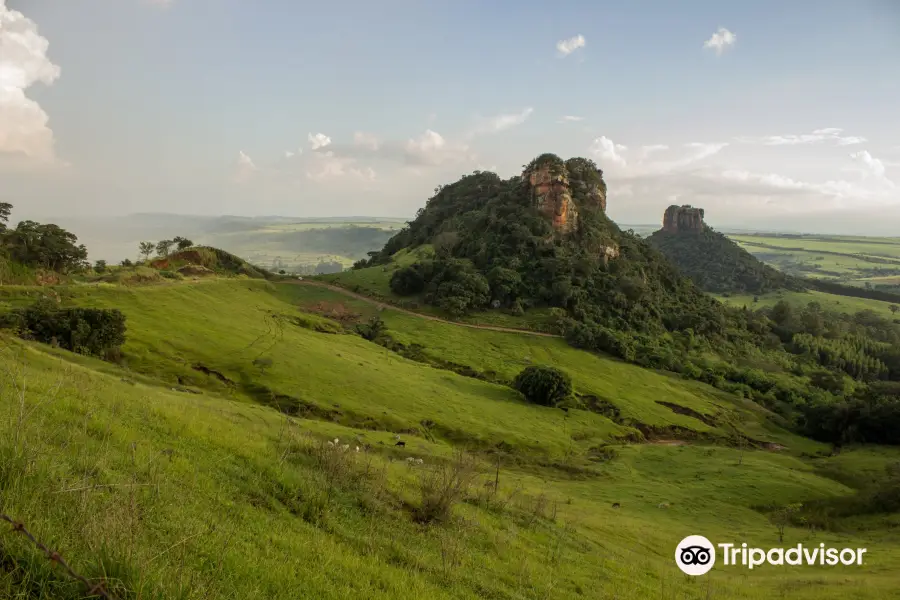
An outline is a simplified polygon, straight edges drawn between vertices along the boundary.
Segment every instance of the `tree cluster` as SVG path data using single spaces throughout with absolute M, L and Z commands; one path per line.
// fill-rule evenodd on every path
M 21 221 L 14 229 L 7 226 L 12 207 L 10 203 L 0 203 L 0 253 L 10 260 L 28 267 L 66 273 L 84 268 L 87 255 L 86 247 L 77 243 L 77 237 L 70 232 L 54 224 L 42 224 L 31 220 Z
M 117 351 L 125 341 L 126 321 L 124 314 L 117 309 L 71 308 L 59 308 L 53 300 L 45 298 L 23 309 L 17 309 L 0 317 L 0 326 L 17 331 L 21 337 L 49 344 L 55 344 L 73 352 L 106 358 Z

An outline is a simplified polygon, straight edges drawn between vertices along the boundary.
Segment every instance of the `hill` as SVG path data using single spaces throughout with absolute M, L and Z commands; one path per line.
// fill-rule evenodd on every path
M 601 172 L 593 162 L 579 157 L 564 161 L 552 154 L 543 154 L 524 167 L 522 175 L 503 181 L 494 173 L 476 172 L 438 190 L 413 221 L 359 268 L 388 264 L 394 254 L 428 245 L 436 251 L 434 259 L 417 261 L 392 275 L 391 290 L 401 296 L 421 295 L 424 302 L 458 315 L 488 307 L 508 309 L 517 314 L 532 308 L 553 307 L 563 309 L 576 321 L 610 329 L 654 335 L 690 327 L 699 333 L 722 331 L 723 309 L 680 274 L 660 254 L 632 233 L 622 231 L 606 215 L 606 186 Z
M 703 209 L 673 205 L 668 208 L 665 214 L 663 227 L 645 239 L 658 250 L 684 274 L 703 290 L 714 293 L 740 293 L 763 294 L 782 289 L 797 290 L 803 289 L 801 282 L 765 264 L 724 235 L 714 230 L 703 222 Z
M 209 278 L 142 287 L 58 286 L 59 307 L 123 311 L 129 330 L 117 364 L 0 335 L 0 514 L 10 515 L 59 553 L 73 570 L 117 597 L 295 598 L 300 595 L 318 598 L 653 598 L 666 589 L 666 597 L 768 599 L 790 588 L 792 598 L 813 599 L 886 597 L 893 589 L 900 547 L 887 529 L 891 514 L 836 519 L 809 541 L 809 528 L 800 521 L 784 525 L 784 543 L 873 548 L 865 566 L 753 570 L 718 567 L 704 580 L 687 579 L 672 563 L 672 549 L 686 534 L 700 532 L 714 540 L 743 541 L 766 548 L 779 545 L 778 509 L 800 502 L 827 508 L 855 500 L 900 457 L 892 448 L 850 448 L 831 458 L 827 446 L 795 436 L 777 425 L 766 410 L 701 383 L 682 380 L 569 347 L 560 339 L 464 328 L 375 307 L 319 287 L 257 280 Z M 2 530 L 0 596 L 82 598 L 83 588 L 15 531 Z M 504 383 L 532 364 L 556 364 L 570 372 L 577 393 L 592 399 L 595 410 L 556 409 L 530 404 Z M 462 492 L 450 498 L 448 518 L 428 519 L 444 477 Z M 359 335 L 357 328 L 380 314 L 392 349 Z M 16 307 L 33 302 L 36 287 L 4 288 L 4 299 Z
M 194 275 L 209 273 L 213 273 L 221 275 L 244 275 L 251 278 L 267 278 L 273 275 L 258 267 L 253 266 L 246 261 L 230 253 L 218 248 L 198 246 L 180 250 L 166 256 L 158 258 L 149 264 L 154 268 L 160 270 L 177 271 L 183 274 Z

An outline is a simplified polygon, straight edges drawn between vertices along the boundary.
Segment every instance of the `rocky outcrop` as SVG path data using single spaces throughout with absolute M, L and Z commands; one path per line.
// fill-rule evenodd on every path
M 704 216 L 704 209 L 685 205 L 680 206 L 672 205 L 666 209 L 664 216 L 662 230 L 668 232 L 703 232 L 705 225 L 703 220 Z
M 538 158 L 526 171 L 523 175 L 530 185 L 533 201 L 537 209 L 552 222 L 553 227 L 556 231 L 566 233 L 571 231 L 576 227 L 578 211 L 572 198 L 568 176 L 564 163 L 555 156 Z

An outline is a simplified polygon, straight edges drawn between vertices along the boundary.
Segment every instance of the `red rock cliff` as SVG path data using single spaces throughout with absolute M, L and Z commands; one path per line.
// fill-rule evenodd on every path
M 556 231 L 567 232 L 573 230 L 577 222 L 577 209 L 572 199 L 568 177 L 564 166 L 552 163 L 548 161 L 539 163 L 532 169 L 524 174 L 530 185 L 534 202 L 539 211 L 552 222 L 553 227 Z
M 666 210 L 664 214 L 663 225 L 662 230 L 668 232 L 703 231 L 705 225 L 703 220 L 704 216 L 704 209 L 700 208 L 696 208 L 689 205 L 671 205 Z

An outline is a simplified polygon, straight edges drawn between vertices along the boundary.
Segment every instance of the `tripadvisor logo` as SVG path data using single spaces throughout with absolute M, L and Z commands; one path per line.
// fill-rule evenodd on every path
M 720 552 L 723 566 L 743 566 L 751 569 L 766 564 L 778 566 L 787 565 L 797 566 L 802 565 L 862 565 L 866 548 L 826 548 L 824 543 L 811 547 L 806 547 L 801 544 L 788 548 L 773 548 L 766 550 L 760 548 L 750 547 L 746 544 L 724 543 L 714 544 L 704 536 L 692 535 L 683 539 L 678 545 L 675 552 L 675 560 L 678 567 L 686 574 L 696 576 L 707 574 L 716 563 L 717 547 Z

